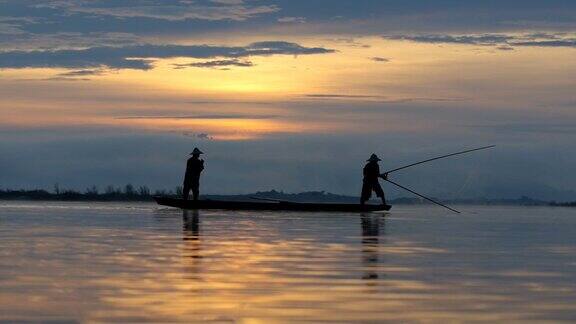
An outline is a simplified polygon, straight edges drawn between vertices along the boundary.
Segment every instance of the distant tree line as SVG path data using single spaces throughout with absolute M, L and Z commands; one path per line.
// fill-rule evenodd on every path
M 162 189 L 152 191 L 148 186 L 135 186 L 129 183 L 123 187 L 107 186 L 102 190 L 95 186 L 90 187 L 81 192 L 70 189 L 62 189 L 59 184 L 55 184 L 53 190 L 49 191 L 41 189 L 29 190 L 0 189 L 0 200 L 39 200 L 82 201 L 152 201 L 154 196 L 182 197 L 182 187 L 177 187 L 171 190 Z M 298 202 L 311 202 L 354 203 L 358 202 L 358 197 L 333 194 L 323 191 L 312 191 L 297 193 L 286 193 L 282 191 L 272 190 L 268 191 L 261 191 L 251 194 L 229 195 L 206 195 L 201 197 L 206 199 L 242 201 L 251 200 L 260 198 Z M 537 200 L 527 197 L 521 197 L 517 199 L 490 199 L 486 198 L 470 199 L 456 199 L 448 200 L 436 199 L 445 203 L 460 205 L 504 205 L 539 206 L 576 207 L 576 202 L 554 202 Z M 427 202 L 419 198 L 404 198 L 391 199 L 390 204 L 411 205 L 427 204 Z
M 13 189 L 0 189 L 0 199 L 9 200 L 58 200 L 81 201 L 151 201 L 153 196 L 181 196 L 182 192 L 182 187 L 177 187 L 172 190 L 158 190 L 152 191 L 148 186 L 135 186 L 131 184 L 127 184 L 122 187 L 117 187 L 110 185 L 101 190 L 96 186 L 92 186 L 83 191 L 78 191 L 71 189 L 62 189 L 59 184 L 55 184 L 52 191 L 41 189 L 26 190 L 22 189 L 17 190 Z
M 562 207 L 576 207 L 576 201 L 572 202 L 568 202 L 564 203 L 553 202 L 550 204 L 551 206 Z

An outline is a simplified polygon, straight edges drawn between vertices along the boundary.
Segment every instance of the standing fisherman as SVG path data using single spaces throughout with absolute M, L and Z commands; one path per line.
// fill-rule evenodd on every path
M 372 154 L 370 158 L 366 161 L 368 162 L 365 166 L 363 170 L 363 184 L 360 203 L 363 205 L 369 200 L 372 194 L 372 191 L 375 191 L 376 195 L 382 199 L 382 204 L 386 205 L 385 195 L 382 188 L 379 183 L 379 178 L 387 179 L 387 174 L 380 174 L 380 169 L 378 163 L 381 159 L 375 154 Z
M 194 148 L 193 152 L 191 153 L 192 157 L 188 159 L 184 182 L 183 187 L 183 199 L 188 200 L 189 195 L 189 191 L 192 190 L 193 194 L 193 200 L 198 200 L 199 194 L 199 185 L 200 175 L 204 168 L 204 161 L 198 157 L 204 153 L 197 148 Z

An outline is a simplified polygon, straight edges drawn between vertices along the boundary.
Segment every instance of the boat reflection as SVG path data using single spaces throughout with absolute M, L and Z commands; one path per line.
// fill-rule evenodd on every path
M 362 238 L 362 267 L 364 270 L 363 280 L 375 280 L 379 278 L 378 272 L 379 260 L 379 255 L 380 235 L 384 233 L 384 218 L 378 214 L 361 214 Z

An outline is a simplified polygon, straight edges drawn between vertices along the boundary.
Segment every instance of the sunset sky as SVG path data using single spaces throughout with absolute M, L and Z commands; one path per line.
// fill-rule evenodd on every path
M 92 185 L 147 185 L 153 188 L 172 188 L 181 184 L 187 154 L 196 146 L 205 151 L 206 169 L 201 183 L 205 193 L 244 193 L 273 188 L 290 192 L 321 190 L 344 194 L 359 194 L 362 166 L 372 152 L 382 156 L 382 169 L 477 146 L 496 144 L 497 149 L 395 173 L 394 178 L 429 195 L 446 198 L 531 196 L 544 199 L 567 199 L 576 196 L 576 149 L 576 2 L 565 0 L 509 0 L 505 1 L 431 0 L 188 0 L 0 0 L 0 187 L 5 188 L 52 188 L 53 184 L 82 190 Z M 403 195 L 388 188 L 392 195 Z

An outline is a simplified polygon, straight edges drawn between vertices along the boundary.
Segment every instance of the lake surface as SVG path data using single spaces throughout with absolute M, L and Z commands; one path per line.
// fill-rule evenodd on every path
M 486 207 L 464 206 L 462 216 L 432 207 L 396 206 L 391 214 L 328 214 L 212 211 L 196 213 L 158 207 L 152 204 L 29 202 L 0 202 L 0 321 L 131 322 L 224 322 L 257 323 L 307 321 L 365 322 L 526 321 L 576 321 L 576 209 L 560 208 Z

